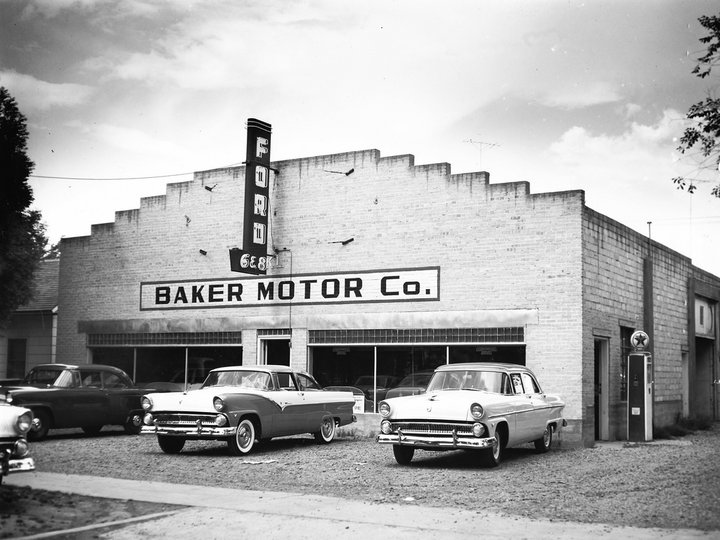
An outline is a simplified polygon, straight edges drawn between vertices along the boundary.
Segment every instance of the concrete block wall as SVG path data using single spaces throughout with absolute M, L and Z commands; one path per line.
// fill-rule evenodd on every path
M 655 419 L 657 426 L 673 423 L 682 406 L 681 367 L 682 350 L 687 350 L 687 284 L 692 268 L 688 258 L 648 239 L 635 231 L 587 207 L 583 227 L 583 305 L 584 335 L 583 366 L 583 403 L 586 431 L 583 438 L 589 442 L 593 439 L 594 397 L 594 336 L 610 337 L 610 378 L 611 436 L 617 439 L 626 439 L 626 406 L 620 390 L 621 343 L 620 327 L 625 326 L 645 330 L 652 336 L 655 386 Z M 654 323 L 652 329 L 644 329 L 643 264 L 649 256 L 653 262 L 653 303 Z

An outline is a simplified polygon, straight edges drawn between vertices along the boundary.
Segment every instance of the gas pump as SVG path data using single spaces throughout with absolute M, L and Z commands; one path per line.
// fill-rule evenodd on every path
M 629 441 L 651 441 L 653 437 L 652 421 L 653 417 L 652 366 L 652 354 L 644 349 L 649 345 L 649 336 L 644 331 L 637 331 L 632 334 L 630 340 L 634 350 L 628 355 L 627 370 L 627 402 L 628 410 L 627 424 Z

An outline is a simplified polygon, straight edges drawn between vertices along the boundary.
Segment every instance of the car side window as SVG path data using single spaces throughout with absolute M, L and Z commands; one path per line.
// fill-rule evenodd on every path
M 296 385 L 290 373 L 277 373 L 277 378 L 280 389 L 283 390 L 296 391 L 297 389 Z
M 122 388 L 127 388 L 127 384 L 123 380 L 121 377 L 116 374 L 112 373 L 106 373 L 104 379 L 104 384 L 105 388 L 117 389 Z
M 501 393 L 505 395 L 511 395 L 513 394 L 513 390 L 511 385 L 509 376 L 505 373 L 503 373 L 502 376 L 501 389 Z
M 525 392 L 524 391 L 522 382 L 521 377 L 519 373 L 515 373 L 511 374 L 512 383 L 515 394 L 524 394 Z
M 299 388 L 303 391 L 312 390 L 321 390 L 321 388 L 314 379 L 301 374 L 297 374 L 296 377 Z
M 101 388 L 102 384 L 101 373 L 97 371 L 81 370 L 82 384 L 83 387 Z
M 539 386 L 532 376 L 526 373 L 522 373 L 522 377 L 525 389 L 526 389 L 526 393 L 533 394 L 539 394 L 540 392 Z

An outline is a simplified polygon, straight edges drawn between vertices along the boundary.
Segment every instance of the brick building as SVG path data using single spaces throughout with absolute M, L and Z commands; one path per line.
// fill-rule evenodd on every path
M 381 157 L 377 149 L 272 163 L 267 276 L 252 276 L 230 271 L 229 249 L 242 247 L 244 166 L 197 172 L 192 181 L 167 185 L 166 195 L 141 199 L 139 209 L 117 212 L 113 223 L 93 225 L 90 236 L 62 240 L 57 361 L 110 363 L 125 368 L 139 383 L 183 377 L 185 366 L 199 373 L 221 364 L 287 363 L 313 373 L 323 385 L 367 386 L 370 411 L 384 390 L 408 374 L 427 371 L 445 362 L 494 360 L 525 364 L 535 371 L 547 392 L 562 394 L 567 403 L 563 443 L 577 444 L 626 438 L 625 357 L 632 331 L 643 328 L 650 336 L 654 358 L 654 424 L 666 425 L 685 415 L 718 416 L 718 389 L 717 303 L 720 298 L 720 279 L 694 267 L 689 259 L 585 206 L 583 190 L 532 194 L 528 182 L 492 184 L 487 173 L 452 174 L 448 163 L 415 166 L 413 155 Z

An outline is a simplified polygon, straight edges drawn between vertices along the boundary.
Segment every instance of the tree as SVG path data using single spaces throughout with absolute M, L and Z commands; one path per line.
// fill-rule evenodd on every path
M 708 96 L 705 100 L 694 104 L 688 109 L 687 118 L 693 121 L 693 125 L 685 130 L 680 140 L 679 151 L 684 154 L 695 147 L 699 151 L 695 156 L 698 162 L 697 175 L 693 177 L 680 176 L 673 178 L 673 182 L 681 189 L 687 189 L 689 193 L 694 193 L 699 182 L 710 180 L 716 183 L 711 190 L 711 194 L 716 197 L 720 197 L 720 183 L 717 179 L 720 175 L 720 99 Z M 720 16 L 703 16 L 698 19 L 701 25 L 711 32 L 708 36 L 700 38 L 700 42 L 707 46 L 706 54 L 698 59 L 698 63 L 691 73 L 701 78 L 707 78 L 720 61 Z
M 28 132 L 24 115 L 20 112 L 15 101 L 6 88 L 0 86 L 0 327 L 4 326 L 13 312 L 20 306 L 28 302 L 32 295 L 34 273 L 44 252 L 44 247 L 47 242 L 40 212 L 28 209 L 33 200 L 32 190 L 27 181 L 34 165 L 27 155 Z

